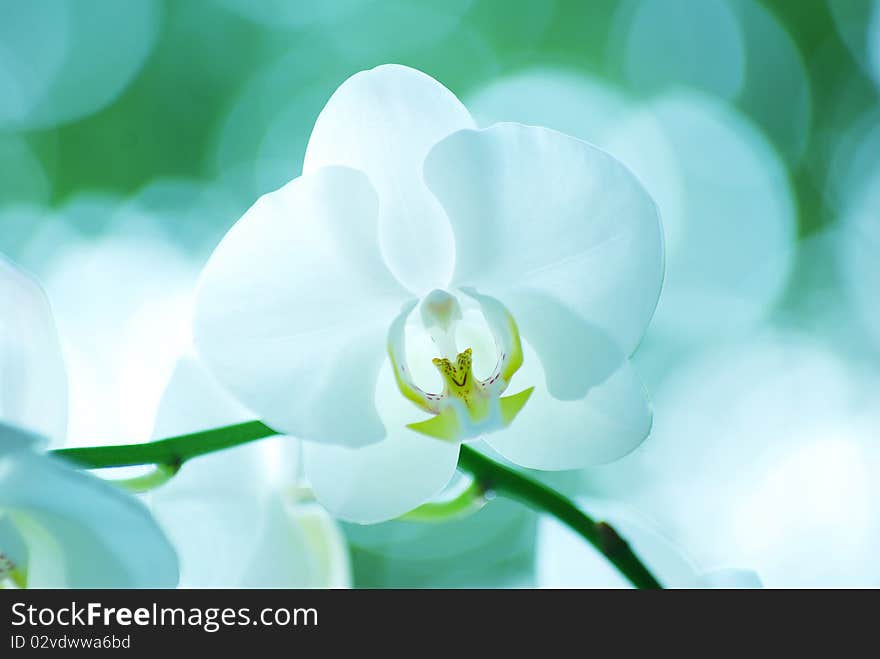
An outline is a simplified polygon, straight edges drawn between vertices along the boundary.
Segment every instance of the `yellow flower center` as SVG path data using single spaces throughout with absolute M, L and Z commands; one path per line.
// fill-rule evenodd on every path
M 458 397 L 466 400 L 475 388 L 472 373 L 472 350 L 469 348 L 458 354 L 455 365 L 447 358 L 436 358 L 432 360 L 443 378 L 445 393 L 453 392 Z
M 507 309 L 495 299 L 465 288 L 463 293 L 477 302 L 494 337 L 498 358 L 495 370 L 489 378 L 480 381 L 473 373 L 473 356 L 471 348 L 458 353 L 454 360 L 448 357 L 456 353 L 454 335 L 455 325 L 462 316 L 457 298 L 444 291 L 432 291 L 422 302 L 421 314 L 424 327 L 442 356 L 431 360 L 443 379 L 442 393 L 428 393 L 414 383 L 406 363 L 404 333 L 405 323 L 415 304 L 406 305 L 389 330 L 389 352 L 399 391 L 419 408 L 433 415 L 431 419 L 407 425 L 410 429 L 435 438 L 453 441 L 462 441 L 507 427 L 526 403 L 533 387 L 511 396 L 501 396 L 522 363 L 523 356 L 517 325 Z

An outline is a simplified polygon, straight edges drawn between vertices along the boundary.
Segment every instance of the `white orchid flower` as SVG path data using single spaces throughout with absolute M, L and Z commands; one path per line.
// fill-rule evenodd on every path
M 181 587 L 309 587 L 342 588 L 351 586 L 351 573 L 346 543 L 336 522 L 316 503 L 305 498 L 295 486 L 297 439 L 277 437 L 202 456 L 183 465 L 181 471 L 169 482 L 149 494 L 150 507 L 167 532 L 181 559 Z M 254 416 L 229 396 L 193 358 L 184 358 L 177 364 L 159 408 L 153 435 L 167 437 L 247 420 Z
M 66 422 L 66 380 L 57 337 L 47 299 L 37 283 L 0 256 L 0 420 L 0 587 L 8 583 L 21 587 L 169 587 L 177 583 L 177 560 L 172 548 L 143 505 L 114 486 L 77 469 L 39 449 L 45 440 L 21 428 L 28 427 L 61 440 Z
M 431 498 L 447 484 L 455 471 L 460 443 L 482 438 L 509 460 L 530 468 L 567 469 L 614 460 L 635 448 L 651 430 L 651 411 L 627 357 L 635 350 L 655 308 L 664 271 L 661 232 L 656 207 L 637 179 L 610 155 L 582 141 L 548 129 L 507 123 L 477 130 L 470 114 L 451 92 L 425 74 L 403 66 L 389 65 L 356 74 L 336 91 L 318 118 L 307 147 L 302 176 L 260 199 L 228 233 L 205 266 L 196 299 L 195 336 L 200 355 L 211 371 L 235 396 L 276 430 L 304 440 L 305 472 L 320 502 L 341 518 L 365 523 L 393 518 Z

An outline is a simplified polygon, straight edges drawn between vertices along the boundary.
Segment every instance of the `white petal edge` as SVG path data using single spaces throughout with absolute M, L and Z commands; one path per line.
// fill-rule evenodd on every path
M 422 294 L 433 288 L 445 288 L 452 273 L 454 257 L 454 239 L 445 213 L 426 187 L 422 177 L 422 167 L 426 154 L 437 142 L 458 130 L 476 127 L 472 117 L 452 92 L 428 75 L 408 67 L 390 64 L 357 73 L 342 84 L 328 101 L 315 123 L 305 155 L 303 172 L 308 173 L 328 165 L 342 165 L 364 171 L 377 190 L 380 204 L 379 234 L 382 250 L 391 271 L 415 294 Z
M 304 439 L 348 446 L 365 445 L 379 440 L 386 434 L 373 404 L 374 381 L 385 354 L 385 332 L 406 294 L 386 269 L 379 253 L 376 235 L 377 199 L 369 182 L 361 172 L 341 167 L 327 167 L 295 179 L 279 190 L 263 196 L 226 235 L 204 268 L 196 296 L 195 339 L 201 361 L 240 401 L 276 430 Z
M 425 414 L 401 396 L 395 385 L 390 363 L 385 363 L 377 385 L 377 404 L 388 429 L 388 435 L 382 442 L 359 448 L 338 447 L 305 442 L 303 454 L 305 473 L 318 501 L 335 517 L 357 523 L 375 523 L 395 518 L 428 501 L 448 484 L 455 472 L 459 453 L 459 445 L 423 436 L 405 427 L 406 423 L 426 418 Z
M 591 389 L 583 400 L 561 401 L 552 397 L 543 386 L 536 387 L 530 399 L 508 429 L 485 436 L 487 443 L 507 459 L 524 467 L 545 470 L 566 470 L 607 463 L 621 458 L 639 446 L 649 434 L 652 426 L 652 412 L 643 386 L 631 364 L 626 361 L 603 383 Z M 525 359 L 522 369 L 512 383 L 512 388 L 544 381 L 543 371 L 532 347 L 524 343 Z
M 14 425 L 22 427 L 49 438 L 53 445 L 63 444 L 67 428 L 67 383 L 65 367 L 57 331 L 47 297 L 39 283 L 0 254 L 0 419 Z
M 437 144 L 427 156 L 424 167 L 426 182 L 446 211 L 455 232 L 456 250 L 454 285 L 483 287 L 505 301 L 504 289 L 521 288 L 551 296 L 615 340 L 627 356 L 635 350 L 656 307 L 663 278 L 663 242 L 657 207 L 638 180 L 626 167 L 599 148 L 549 129 L 504 123 L 481 130 L 461 130 Z
M 454 475 L 458 458 L 459 445 L 422 436 L 406 428 L 390 431 L 387 438 L 376 444 L 354 449 L 310 443 L 304 444 L 304 456 L 306 475 L 318 501 L 332 514 L 339 519 L 364 524 L 376 523 L 396 518 L 426 502 L 442 490 Z
M 575 401 L 584 398 L 590 389 L 603 383 L 626 362 L 626 357 L 616 342 L 601 329 L 586 322 L 573 311 L 550 296 L 525 290 L 510 291 L 507 301 L 519 325 L 523 339 L 534 349 L 541 362 L 545 378 L 545 385 L 550 395 L 559 400 Z
M 14 431 L 4 426 L 0 446 L 0 507 L 7 512 L 28 545 L 28 585 L 35 587 L 118 587 L 125 588 L 148 587 L 173 587 L 178 581 L 177 559 L 173 549 L 145 507 L 133 497 L 89 474 L 76 470 L 59 459 L 32 451 L 4 450 L 6 436 Z

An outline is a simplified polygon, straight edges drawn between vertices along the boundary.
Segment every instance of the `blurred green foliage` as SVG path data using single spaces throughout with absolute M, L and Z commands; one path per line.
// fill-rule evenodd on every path
M 561 66 L 599 76 L 626 89 L 627 84 L 618 59 L 614 19 L 622 3 L 614 0 L 480 0 L 439 4 L 427 1 L 362 3 L 362 8 L 335 21 L 297 26 L 260 24 L 230 9 L 233 4 L 207 0 L 162 3 L 160 34 L 145 67 L 116 101 L 95 114 L 69 124 L 24 134 L 46 169 L 55 204 L 83 189 L 129 194 L 157 177 L 212 178 L 215 174 L 214 144 L 228 114 L 251 79 L 285 58 L 294 58 L 299 70 L 279 79 L 279 95 L 291 97 L 307 88 L 319 90 L 311 98 L 322 99 L 352 72 L 390 60 L 425 69 L 461 96 L 501 74 L 536 65 Z M 836 30 L 825 0 L 778 0 L 762 4 L 778 19 L 804 58 L 814 112 L 805 157 L 792 167 L 802 230 L 805 234 L 833 220 L 833 211 L 824 204 L 821 183 L 830 155 L 831 139 L 865 110 L 877 104 L 877 89 L 861 70 Z M 296 130 L 303 145 L 322 102 L 304 102 Z M 787 122 L 763 126 L 773 144 L 785 149 Z M 748 89 L 734 103 L 761 124 L 759 112 Z M 841 1 L 853 16 L 867 21 L 869 2 Z M 7 169 L 23 167 L 14 154 L 0 149 Z M 296 174 L 302 153 L 290 153 L 290 177 Z M 757 74 L 773 62 L 753 62 L 750 74 Z M 253 135 L 262 135 L 259 115 L 253 115 Z M 762 99 L 773 104 L 775 89 L 764 89 Z M 17 190 L 3 190 L 4 202 L 16 196 Z M 752 1 L 734 0 L 732 7 L 742 9 Z M 2 11 L 15 11 L 15 3 L 6 1 Z

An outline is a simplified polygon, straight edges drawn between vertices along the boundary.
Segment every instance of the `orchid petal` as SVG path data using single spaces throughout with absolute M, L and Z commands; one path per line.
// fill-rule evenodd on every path
M 498 356 L 498 362 L 492 374 L 483 384 L 492 387 L 497 391 L 505 391 L 511 379 L 522 365 L 523 355 L 519 330 L 516 322 L 507 308 L 496 299 L 479 293 L 474 288 L 463 288 L 462 292 L 477 302 L 489 329 L 492 334 Z
M 400 312 L 391 323 L 388 334 L 388 353 L 398 389 L 405 398 L 424 411 L 432 413 L 436 411 L 436 402 L 439 396 L 427 392 L 415 383 L 412 372 L 407 361 L 405 329 L 408 317 L 416 306 L 416 301 L 410 301 L 403 306 Z
M 308 443 L 304 445 L 304 457 L 307 476 L 319 502 L 339 519 L 360 523 L 373 523 L 394 519 L 427 501 L 441 490 L 454 475 L 460 445 L 423 436 L 406 428 L 394 429 L 382 442 L 361 448 L 350 448 Z
M 459 450 L 458 444 L 425 437 L 406 428 L 406 424 L 417 419 L 424 414 L 400 395 L 396 388 L 390 363 L 380 373 L 377 389 L 377 403 L 389 434 L 382 442 L 359 448 L 351 448 L 304 443 L 305 473 L 319 502 L 338 518 L 359 523 L 373 523 L 398 517 L 433 497 L 451 480 L 456 468 Z
M 566 306 L 547 295 L 524 290 L 510 294 L 507 300 L 521 328 L 523 335 L 538 355 L 545 374 L 547 391 L 556 399 L 570 401 L 582 399 L 590 389 L 603 383 L 625 363 L 626 357 L 614 341 L 602 330 L 586 322 Z
M 454 284 L 481 287 L 506 300 L 506 290 L 515 289 L 548 295 L 617 341 L 624 354 L 630 355 L 638 345 L 656 306 L 663 274 L 663 249 L 657 208 L 634 175 L 614 158 L 589 144 L 548 129 L 511 124 L 497 124 L 482 131 L 462 130 L 439 142 L 427 156 L 424 168 L 425 180 L 447 212 L 456 236 L 456 263 Z
M 388 321 L 405 298 L 404 292 L 384 266 L 376 244 L 377 197 L 364 175 L 349 168 L 329 167 L 296 179 L 276 192 L 263 196 L 228 233 L 205 266 L 196 300 L 195 337 L 200 356 L 211 371 L 235 396 L 273 428 L 303 439 L 352 446 L 378 441 L 386 434 L 373 404 L 375 381 L 383 356 Z
M 513 423 L 504 432 L 487 435 L 486 441 L 507 459 L 524 467 L 547 470 L 573 469 L 610 462 L 622 457 L 640 445 L 650 432 L 653 417 L 643 387 L 632 366 L 626 360 L 604 383 L 592 388 L 583 400 L 558 401 L 542 387 L 537 387 Z M 517 377 L 524 382 L 542 382 L 544 374 L 533 350 L 526 344 L 524 365 Z
M 306 174 L 328 165 L 343 165 L 363 171 L 376 189 L 379 199 L 379 239 L 384 257 L 395 276 L 414 293 L 421 294 L 432 288 L 444 288 L 453 271 L 454 239 L 444 211 L 427 189 L 421 175 L 421 166 L 428 151 L 440 140 L 458 130 L 475 127 L 470 114 L 452 93 L 437 81 L 414 69 L 397 65 L 385 65 L 353 75 L 337 89 L 317 119 L 307 147 L 303 168 Z

